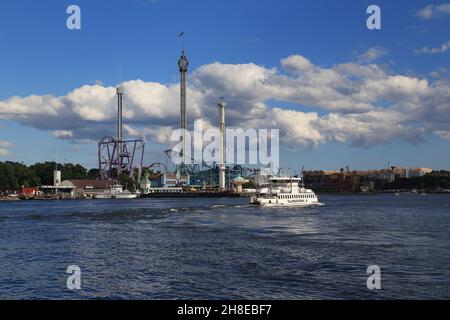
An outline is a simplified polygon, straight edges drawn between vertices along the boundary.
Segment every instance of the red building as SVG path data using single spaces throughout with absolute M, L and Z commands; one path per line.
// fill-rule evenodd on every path
M 37 195 L 38 189 L 37 187 L 21 187 L 19 191 L 19 196 L 22 197 L 27 197 L 25 198 L 33 197 Z

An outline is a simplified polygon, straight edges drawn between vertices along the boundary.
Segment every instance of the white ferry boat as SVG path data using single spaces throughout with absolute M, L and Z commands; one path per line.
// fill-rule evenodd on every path
M 139 195 L 135 193 L 131 193 L 131 192 L 127 190 L 123 190 L 123 186 L 121 185 L 115 185 L 106 191 L 95 195 L 95 199 L 136 199 Z
M 302 179 L 294 177 L 271 177 L 267 186 L 262 188 L 250 199 L 250 203 L 254 205 L 265 206 L 304 206 L 319 205 L 318 199 L 315 193 L 311 190 L 307 189 L 300 185 Z

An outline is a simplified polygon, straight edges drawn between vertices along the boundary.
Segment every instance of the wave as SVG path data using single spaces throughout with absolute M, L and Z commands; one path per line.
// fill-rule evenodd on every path
M 210 208 L 214 209 L 219 208 L 225 208 L 230 206 L 221 204 L 219 205 L 214 205 Z

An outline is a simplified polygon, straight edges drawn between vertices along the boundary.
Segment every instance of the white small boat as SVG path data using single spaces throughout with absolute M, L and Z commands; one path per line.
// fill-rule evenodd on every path
M 302 186 L 300 186 L 301 178 L 293 177 L 273 177 L 269 179 L 269 185 L 260 189 L 250 200 L 250 204 L 254 205 L 263 206 L 307 206 L 319 205 L 318 199 L 315 193 L 311 189 L 307 189 Z
M 94 198 L 97 199 L 112 199 L 112 195 L 109 192 L 105 191 L 104 193 L 100 193 L 95 195 Z
M 123 186 L 118 184 L 110 188 L 110 189 L 96 195 L 95 194 L 95 199 L 135 199 L 139 196 L 138 195 L 137 193 L 131 193 L 131 192 L 127 190 L 123 190 Z
M 131 193 L 130 191 L 126 190 L 125 190 L 121 192 L 116 194 L 115 197 L 115 199 L 135 199 L 139 196 L 135 193 Z

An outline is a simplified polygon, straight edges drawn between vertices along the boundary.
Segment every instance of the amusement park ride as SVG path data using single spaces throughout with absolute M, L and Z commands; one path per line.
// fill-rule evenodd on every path
M 140 137 L 124 138 L 122 116 L 124 89 L 120 86 L 116 88 L 117 100 L 117 137 L 109 136 L 104 138 L 98 142 L 98 159 L 100 179 L 107 180 L 116 180 L 123 174 L 140 181 L 143 169 L 146 169 L 161 173 L 169 173 L 167 165 L 160 162 L 153 163 L 148 166 L 144 166 L 145 137 Z M 177 177 L 181 175 L 189 175 L 191 184 L 208 188 L 231 189 L 231 180 L 238 176 L 249 178 L 255 177 L 258 171 L 257 169 L 247 168 L 240 165 L 235 165 L 231 167 L 226 166 L 222 158 L 220 164 L 215 163 L 209 164 L 205 162 L 199 162 L 194 159 L 189 157 L 190 161 L 186 161 L 188 153 L 184 153 L 185 145 L 184 136 L 182 136 L 183 144 L 182 149 L 178 152 L 172 149 L 164 151 L 166 155 L 171 162 L 174 157 L 182 157 L 182 163 L 175 168 L 175 172 Z M 178 62 L 180 74 L 180 126 L 183 130 L 187 128 L 186 106 L 186 75 L 188 70 L 189 62 L 185 54 L 183 41 L 182 54 Z M 224 109 L 225 105 L 223 97 L 219 103 L 219 107 L 221 118 L 221 129 L 224 130 Z M 179 35 L 184 38 L 184 32 Z
M 124 139 L 123 136 L 122 115 L 123 97 L 124 92 L 122 87 L 118 86 L 117 91 L 118 117 L 117 130 L 117 137 L 104 137 L 98 144 L 98 151 L 99 171 L 101 179 L 110 180 L 116 180 L 122 174 L 126 174 L 130 177 L 133 177 L 137 169 L 138 182 L 140 179 L 142 168 L 145 145 L 145 141 L 143 137 L 129 138 Z

